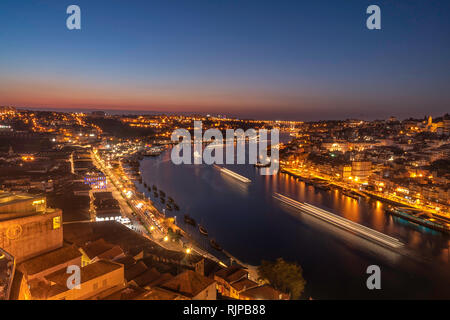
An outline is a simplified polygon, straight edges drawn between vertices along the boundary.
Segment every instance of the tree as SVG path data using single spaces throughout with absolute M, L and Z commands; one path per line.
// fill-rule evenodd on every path
M 291 295 L 291 299 L 299 299 L 304 290 L 306 282 L 303 277 L 301 267 L 295 263 L 287 262 L 283 258 L 279 258 L 274 262 L 263 260 L 261 264 L 258 268 L 259 278 L 269 283 L 276 289 L 283 292 L 289 292 Z

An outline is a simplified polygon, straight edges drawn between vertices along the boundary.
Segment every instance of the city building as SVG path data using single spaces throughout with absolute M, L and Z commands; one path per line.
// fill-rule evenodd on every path
M 80 269 L 80 283 L 78 289 L 73 288 L 69 288 L 68 283 L 70 283 L 69 278 L 71 275 L 65 268 L 38 279 L 31 280 L 27 286 L 22 286 L 20 297 L 26 300 L 75 300 L 100 299 L 124 288 L 125 286 L 123 265 L 111 261 L 99 260 Z
M 264 285 L 262 286 L 254 287 L 240 293 L 240 296 L 239 294 L 241 300 L 288 300 L 290 299 L 290 295 L 281 292 L 268 285 Z
M 4 250 L 0 249 L 0 300 L 9 300 L 14 275 L 15 271 L 15 262 L 14 257 Z
M 352 164 L 352 176 L 354 181 L 360 183 L 367 183 L 370 175 L 371 173 L 372 163 L 368 161 L 353 161 Z
M 239 297 L 239 291 L 232 285 L 242 280 L 248 279 L 248 271 L 244 268 L 238 265 L 233 265 L 223 269 L 219 271 L 214 274 L 214 279 L 216 282 L 216 288 L 218 292 L 224 296 L 226 296 L 238 299 Z
M 62 210 L 49 208 L 46 205 L 46 198 L 43 196 L 37 196 L 25 194 L 19 194 L 0 192 L 0 247 L 10 253 L 16 260 L 16 264 L 44 253 L 61 247 L 63 243 L 62 220 Z
M 216 289 L 214 280 L 203 276 L 191 270 L 187 270 L 161 285 L 159 286 L 162 288 L 184 296 L 190 299 L 195 300 L 216 300 Z

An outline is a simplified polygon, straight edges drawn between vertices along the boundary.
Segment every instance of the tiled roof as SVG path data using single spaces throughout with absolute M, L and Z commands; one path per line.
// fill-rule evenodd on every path
M 81 271 L 81 284 L 105 274 L 109 273 L 122 267 L 121 265 L 116 263 L 104 260 L 100 260 L 96 262 L 88 265 L 80 269 Z M 50 281 L 55 283 L 66 287 L 67 279 L 70 275 L 63 269 L 47 276 L 45 278 Z
M 240 266 L 236 265 L 232 265 L 232 266 L 226 268 L 219 271 L 215 273 L 215 276 L 219 277 L 230 283 L 241 279 L 244 277 L 247 278 L 248 272 L 247 270 Z
M 109 250 L 114 247 L 114 245 L 107 242 L 102 238 L 95 241 L 91 242 L 84 246 L 82 246 L 83 251 L 84 251 L 89 258 L 92 259 Z
M 142 274 L 148 269 L 146 265 L 141 261 L 138 262 L 126 270 L 125 271 L 125 277 L 127 281 L 130 281 L 134 279 Z
M 239 292 L 245 290 L 258 286 L 258 284 L 250 279 L 245 278 L 231 284 L 232 287 Z
M 66 291 L 69 290 L 67 286 L 67 280 L 70 275 L 63 269 L 52 274 L 45 276 L 45 279 L 35 279 L 29 282 L 31 295 L 36 299 L 46 299 Z M 101 260 L 81 268 L 81 284 L 123 267 L 119 264 L 103 260 Z
M 289 299 L 289 295 L 285 294 L 284 294 L 268 285 L 265 285 L 253 288 L 252 288 L 240 293 L 241 296 L 243 296 L 256 300 L 285 300 Z
M 177 292 L 181 294 L 191 298 L 197 295 L 209 286 L 214 283 L 214 280 L 203 276 L 191 270 L 187 270 L 161 285 L 162 288 Z
M 135 299 L 138 300 L 187 300 L 188 298 L 183 296 L 178 293 L 177 293 L 167 290 L 160 288 L 157 287 L 153 288 L 143 295 Z
M 144 287 L 154 281 L 155 281 L 161 277 L 161 274 L 154 268 L 150 269 L 149 269 L 137 277 L 132 280 L 139 286 L 142 287 Z
M 124 254 L 124 253 L 121 247 L 117 245 L 115 246 L 114 246 L 110 249 L 98 255 L 98 258 L 102 259 L 111 260 L 119 256 L 123 256 Z
M 126 256 L 115 259 L 114 260 L 115 262 L 120 263 L 124 265 L 125 269 L 127 269 L 136 263 L 136 261 L 132 256 L 126 255 Z
M 81 257 L 81 254 L 78 249 L 73 246 L 67 246 L 50 252 L 28 260 L 22 263 L 18 268 L 24 273 L 28 275 L 32 275 L 36 274 L 53 267 L 63 264 L 76 258 Z
M 174 278 L 174 277 L 172 274 L 168 273 L 164 273 L 160 275 L 160 277 L 153 281 L 148 284 L 147 285 L 151 287 L 156 287 Z

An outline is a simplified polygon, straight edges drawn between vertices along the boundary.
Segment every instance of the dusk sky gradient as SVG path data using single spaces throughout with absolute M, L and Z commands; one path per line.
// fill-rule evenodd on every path
M 450 1 L 424 0 L 336 0 L 332 1 L 242 0 L 109 0 L 0 0 L 0 105 L 43 108 L 169 111 L 217 113 L 252 118 L 305 120 L 359 118 L 367 119 L 384 118 L 393 115 L 403 118 L 431 114 L 437 116 L 450 111 Z M 366 28 L 366 9 L 371 3 L 381 6 L 382 30 L 371 31 Z M 69 31 L 66 27 L 66 8 L 73 3 L 81 7 L 82 30 Z

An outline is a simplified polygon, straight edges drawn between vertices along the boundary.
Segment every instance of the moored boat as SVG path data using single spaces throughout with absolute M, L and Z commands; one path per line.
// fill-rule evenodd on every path
M 257 163 L 253 165 L 256 167 L 270 167 L 271 163 L 270 162 L 266 164 L 265 164 L 258 162 Z
M 330 186 L 327 186 L 329 185 L 322 183 L 318 183 L 320 184 L 315 184 L 314 187 L 322 190 L 327 191 L 331 190 Z
M 359 195 L 355 194 L 353 191 L 349 190 L 343 190 L 342 193 L 343 194 L 348 197 L 350 197 L 356 200 L 359 200 Z
M 195 220 L 196 219 L 194 219 L 188 215 L 186 214 L 185 213 L 184 218 L 185 223 L 189 224 L 193 226 L 196 226 L 197 224 Z
M 430 228 L 431 229 L 443 232 L 450 235 L 450 223 L 446 223 L 442 221 L 437 220 L 433 215 L 427 214 L 416 209 L 411 208 L 390 206 L 384 211 L 387 213 L 403 218 L 407 220 Z
M 222 247 L 213 239 L 210 240 L 210 245 L 215 249 L 219 251 L 222 251 Z
M 199 230 L 199 232 L 205 236 L 208 236 L 208 232 L 207 231 L 203 226 L 199 224 L 198 226 Z

